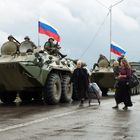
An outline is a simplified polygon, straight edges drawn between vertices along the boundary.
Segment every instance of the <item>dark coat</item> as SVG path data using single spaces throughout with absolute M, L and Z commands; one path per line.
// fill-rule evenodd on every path
M 76 68 L 73 73 L 71 79 L 71 83 L 72 81 L 74 85 L 76 90 L 78 91 L 80 99 L 81 98 L 85 98 L 87 89 L 88 89 L 89 81 L 89 76 L 87 70 L 83 68 Z
M 120 70 L 119 66 L 115 66 L 113 67 L 114 75 L 115 77 L 119 75 L 120 71 Z
M 131 69 L 127 68 L 129 69 L 123 68 L 120 69 L 120 74 L 123 75 L 128 75 L 126 76 L 128 77 L 119 79 L 118 86 L 118 88 L 116 90 L 115 97 L 117 104 L 121 103 L 122 101 L 125 105 L 126 106 L 132 106 L 131 95 L 131 90 L 127 85 L 127 81 L 131 74 Z

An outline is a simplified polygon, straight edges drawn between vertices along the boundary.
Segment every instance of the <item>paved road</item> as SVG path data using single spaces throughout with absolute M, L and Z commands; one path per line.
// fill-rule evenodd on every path
M 122 111 L 123 104 L 121 104 L 119 110 L 113 110 L 112 107 L 114 104 L 114 99 L 110 98 L 102 101 L 100 106 L 96 103 L 94 103 L 89 107 L 87 103 L 82 107 L 78 107 L 78 103 L 66 104 L 62 104 L 55 106 L 34 105 L 8 106 L 0 105 L 0 140 L 139 140 L 140 138 L 140 99 L 140 95 L 132 97 L 134 106 L 127 111 Z

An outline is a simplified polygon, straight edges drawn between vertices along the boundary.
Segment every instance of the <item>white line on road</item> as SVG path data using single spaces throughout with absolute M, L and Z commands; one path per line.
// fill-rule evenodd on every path
M 38 123 L 48 120 L 55 118 L 66 116 L 72 114 L 79 112 L 83 110 L 86 110 L 84 109 L 86 108 L 75 111 L 67 112 L 52 116 L 39 119 L 27 122 L 24 123 L 11 126 L 9 126 L 5 128 L 0 129 L 0 132 L 2 132 L 14 129 L 26 126 Z
M 34 124 L 42 122 L 48 120 L 56 118 L 65 116 L 79 112 L 84 110 L 88 110 L 87 109 L 86 107 L 82 108 L 83 109 L 80 108 L 79 110 L 68 112 L 63 113 L 48 117 L 42 118 L 27 122 L 15 125 L 9 126 L 5 128 L 1 128 L 0 131 L 1 132 L 7 131 L 10 130 L 19 128 Z M 112 104 L 111 103 L 111 102 L 107 102 L 102 105 Z

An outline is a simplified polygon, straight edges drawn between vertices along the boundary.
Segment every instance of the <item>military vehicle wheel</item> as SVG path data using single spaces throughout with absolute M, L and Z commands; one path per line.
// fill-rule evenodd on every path
M 135 87 L 135 96 L 137 93 L 137 87 Z
M 71 101 L 72 95 L 72 90 L 73 92 L 72 88 L 72 83 L 70 86 L 69 84 L 70 80 L 70 76 L 66 75 L 64 77 L 63 75 L 62 88 L 61 101 L 62 102 L 67 102 Z
M 134 95 L 134 89 L 132 87 L 131 91 L 131 95 Z
M 140 86 L 138 84 L 137 90 L 137 94 L 140 94 Z
M 139 91 L 138 90 L 138 86 L 134 88 L 136 88 L 135 96 L 136 95 L 137 95 Z
M 19 96 L 23 103 L 27 103 L 31 102 L 32 98 L 32 94 L 30 92 L 24 91 L 20 93 Z
M 61 81 L 59 75 L 54 73 L 51 73 L 48 78 L 46 84 L 44 88 L 43 94 L 44 102 L 48 104 L 56 104 L 60 101 L 61 95 Z
M 138 94 L 140 94 L 140 85 L 138 85 Z
M 6 92 L 1 92 L 0 94 L 0 98 L 3 103 L 7 104 L 11 104 L 15 101 L 16 97 L 16 92 L 8 92 L 4 91 Z
M 134 90 L 134 94 L 132 95 L 136 95 L 137 91 L 137 88 L 135 87 L 132 89 Z

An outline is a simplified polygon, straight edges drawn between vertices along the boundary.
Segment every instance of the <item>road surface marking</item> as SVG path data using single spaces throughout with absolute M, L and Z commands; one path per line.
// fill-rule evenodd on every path
M 48 117 L 42 118 L 27 122 L 15 125 L 9 126 L 5 128 L 1 128 L 0 131 L 1 132 L 7 131 L 10 130 L 19 128 L 34 124 L 42 122 L 48 120 L 61 117 L 65 116 L 79 112 L 84 111 L 82 110 L 87 110 L 87 107 L 85 107 L 81 109 L 81 107 L 79 110 L 68 112 L 63 113 Z M 107 102 L 102 105 L 105 105 L 110 104 L 113 102 Z

